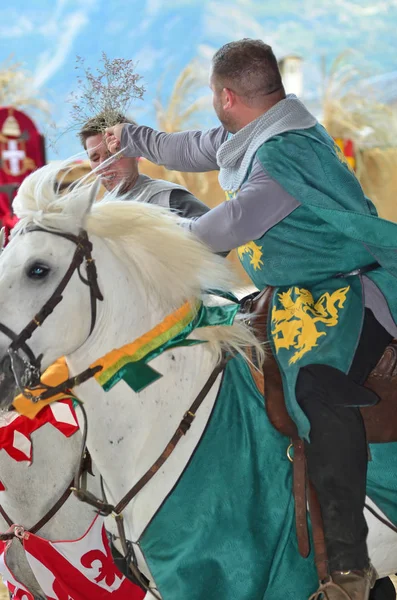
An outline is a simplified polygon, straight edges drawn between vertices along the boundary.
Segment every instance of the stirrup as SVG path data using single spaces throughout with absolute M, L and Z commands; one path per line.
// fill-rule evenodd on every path
M 315 593 L 310 596 L 308 600 L 328 600 L 327 589 L 332 588 L 339 590 L 344 596 L 346 600 L 351 600 L 351 596 L 338 584 L 333 581 L 331 577 L 327 580 L 322 582 L 321 581 L 319 589 Z

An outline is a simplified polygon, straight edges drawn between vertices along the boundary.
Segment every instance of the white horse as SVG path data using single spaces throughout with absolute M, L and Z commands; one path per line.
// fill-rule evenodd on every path
M 96 516 L 92 507 L 79 501 L 73 493 L 66 495 L 80 462 L 82 446 L 82 436 L 79 429 L 68 438 L 48 422 L 35 430 L 30 435 L 33 459 L 31 465 L 28 461 L 18 462 L 2 447 L 0 454 L 0 465 L 1 481 L 5 489 L 0 493 L 0 503 L 10 521 L 28 531 L 44 518 L 42 526 L 36 531 L 36 535 L 51 541 L 62 540 L 78 540 L 87 532 Z M 44 592 L 36 578 L 27 559 L 25 550 L 21 543 L 21 539 L 14 537 L 6 551 L 6 564 L 11 574 L 37 599 L 46 599 L 49 589 Z M 102 496 L 100 478 L 94 467 L 95 477 L 85 470 L 87 489 L 97 496 Z M 74 415 L 64 404 L 58 412 L 53 412 L 73 426 Z M 0 415 L 0 425 L 5 427 L 17 417 L 17 413 L 6 413 L 2 411 Z M 27 438 L 22 432 L 13 438 L 17 446 L 26 450 Z M 10 530 L 10 524 L 0 514 L 0 530 L 4 533 Z M 64 501 L 50 518 L 46 517 L 59 500 Z M 98 562 L 93 567 L 93 578 L 97 575 Z M 28 598 L 21 590 L 22 598 Z
M 140 569 L 155 580 L 163 599 L 274 600 L 289 598 L 304 600 L 318 587 L 312 559 L 304 560 L 298 555 L 294 531 L 291 468 L 285 454 L 289 441 L 274 431 L 267 420 L 261 398 L 244 359 L 239 356 L 247 345 L 258 346 L 247 326 L 237 318 L 233 326 L 208 327 L 194 331 L 191 337 L 209 342 L 188 347 L 181 346 L 159 355 L 149 364 L 163 376 L 137 394 L 122 380 L 105 393 L 94 378 L 76 388 L 89 416 L 88 447 L 108 486 L 109 500 L 115 504 L 145 474 L 162 453 L 226 349 L 237 353 L 209 390 L 188 432 L 148 484 L 138 493 L 123 512 L 127 538 L 136 543 Z M 54 191 L 55 167 L 47 167 L 29 176 L 20 187 L 14 206 L 21 221 L 0 260 L 0 321 L 18 334 L 47 301 L 71 264 L 76 248 L 75 242 L 53 233 L 78 234 L 83 227 L 91 240 L 103 301 L 98 303 L 95 326 L 90 334 L 93 321 L 89 290 L 75 271 L 64 291 L 62 302 L 32 336 L 29 345 L 36 356 L 41 355 L 43 369 L 65 354 L 71 374 L 79 373 L 113 350 L 139 339 L 187 301 L 202 298 L 202 289 L 230 290 L 234 282 L 227 265 L 181 228 L 174 217 L 156 207 L 112 199 L 92 204 L 93 189 L 84 185 L 59 198 Z M 370 517 L 370 555 L 380 576 L 397 572 L 397 535 Z M 2 399 L 6 404 L 7 386 L 7 358 L 3 359 Z M 10 341 L 1 335 L 0 355 L 5 357 Z

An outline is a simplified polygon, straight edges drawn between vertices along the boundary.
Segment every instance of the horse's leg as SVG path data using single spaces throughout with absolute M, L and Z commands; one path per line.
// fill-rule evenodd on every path
M 384 577 L 386 578 L 378 579 L 374 587 L 371 591 L 369 598 L 369 600 L 396 600 L 397 596 L 395 588 L 390 578 L 388 577 Z

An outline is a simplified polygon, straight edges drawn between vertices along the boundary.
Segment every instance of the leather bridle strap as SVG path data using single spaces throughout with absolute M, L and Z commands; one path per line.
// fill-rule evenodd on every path
M 61 497 L 58 500 L 46 514 L 32 527 L 25 531 L 33 534 L 39 531 L 60 509 L 65 503 L 71 495 L 72 491 L 71 487 L 73 483 L 73 480 Z M 9 540 L 18 537 L 15 531 L 12 532 L 0 534 L 0 541 Z M 9 526 L 11 527 L 15 524 L 10 518 L 0 504 L 0 513 Z
M 120 501 L 116 506 L 111 505 L 97 498 L 89 492 L 81 488 L 79 484 L 80 474 L 76 474 L 74 491 L 80 500 L 88 503 L 93 506 L 106 516 L 113 514 L 116 518 L 121 518 L 121 514 L 132 500 L 145 486 L 154 476 L 170 456 L 181 439 L 186 434 L 195 418 L 198 410 L 214 384 L 220 373 L 222 373 L 228 361 L 231 357 L 224 357 L 212 372 L 208 379 L 183 418 L 174 434 L 164 450 L 159 457 L 139 480 Z M 83 440 L 85 440 L 87 435 L 86 425 L 87 421 L 85 415 L 84 422 Z M 81 404 L 83 415 L 85 412 Z
M 33 526 L 25 531 L 34 534 L 36 533 L 54 517 L 66 502 L 72 493 L 73 489 L 73 479 L 62 495 L 46 514 Z M 87 472 L 91 472 L 91 458 L 87 450 L 86 452 L 80 474 L 82 475 Z M 0 504 L 0 513 L 10 528 L 15 524 Z M 0 534 L 0 540 L 10 540 L 17 536 L 15 531 L 12 532 Z
M 30 362 L 26 364 L 25 375 L 25 382 L 18 375 L 17 370 L 13 368 L 14 377 L 19 388 L 23 394 L 34 402 L 51 398 L 57 394 L 62 393 L 84 382 L 94 376 L 102 367 L 89 368 L 76 376 L 68 379 L 56 387 L 52 387 L 42 384 L 40 380 L 40 357 L 36 358 L 27 343 L 33 333 L 46 319 L 54 310 L 57 305 L 62 301 L 62 295 L 73 274 L 77 270 L 80 280 L 90 288 L 91 323 L 89 335 L 91 335 L 96 322 L 97 310 L 97 301 L 103 301 L 103 296 L 98 285 L 96 265 L 92 255 L 92 245 L 85 230 L 81 230 L 78 235 L 50 230 L 47 230 L 37 226 L 27 228 L 26 232 L 44 232 L 64 238 L 77 245 L 71 262 L 66 272 L 51 296 L 41 309 L 20 333 L 16 334 L 4 324 L 0 323 L 0 331 L 12 340 L 8 350 L 11 362 L 20 349 L 28 358 Z M 80 271 L 81 265 L 85 259 L 87 278 L 83 277 Z M 30 393 L 41 389 L 44 390 L 39 395 Z
M 39 366 L 38 363 L 39 362 L 30 348 L 25 342 L 20 342 L 20 347 L 28 358 L 31 364 L 35 366 Z M 0 332 L 4 333 L 6 336 L 14 342 L 18 339 L 18 335 L 13 332 L 12 330 L 2 323 L 0 321 Z
M 180 440 L 189 430 L 196 416 L 197 411 L 203 402 L 220 374 L 224 369 L 226 364 L 226 360 L 222 360 L 213 371 L 196 398 L 188 410 L 184 415 L 182 420 L 173 436 L 163 452 L 151 467 L 120 501 L 114 508 L 113 513 L 120 515 L 131 501 L 153 477 L 163 465 L 175 449 Z
M 72 234 L 47 230 L 38 227 L 28 228 L 28 232 L 44 232 L 64 238 L 71 241 L 76 244 L 76 249 L 68 269 L 60 282 L 49 299 L 42 308 L 15 339 L 11 342 L 10 349 L 16 351 L 23 348 L 23 346 L 33 333 L 48 317 L 62 300 L 62 294 L 75 271 L 79 269 L 84 259 L 86 260 L 87 270 L 87 281 L 80 275 L 81 280 L 90 287 L 91 307 L 91 323 L 90 334 L 94 328 L 96 317 L 96 300 L 103 300 L 97 281 L 97 275 L 95 263 L 91 256 L 92 250 L 92 244 L 88 238 L 87 232 L 83 229 L 77 236 Z

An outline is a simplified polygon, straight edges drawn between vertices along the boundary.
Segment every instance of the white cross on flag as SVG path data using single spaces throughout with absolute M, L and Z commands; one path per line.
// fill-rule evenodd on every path
M 24 169 L 23 161 L 26 157 L 26 154 L 23 148 L 19 147 L 19 144 L 17 140 L 9 139 L 7 145 L 2 151 L 2 159 L 6 165 L 6 169 L 13 177 L 18 176 L 23 173 Z

